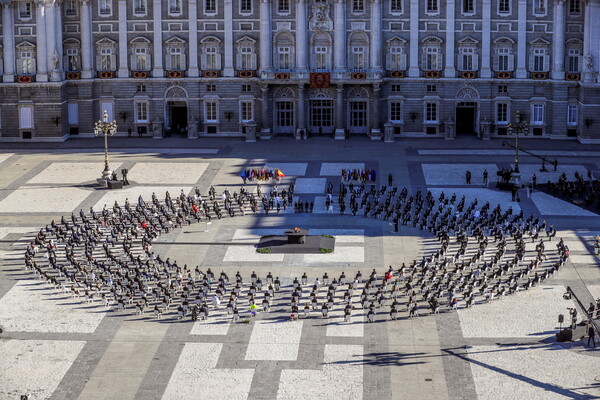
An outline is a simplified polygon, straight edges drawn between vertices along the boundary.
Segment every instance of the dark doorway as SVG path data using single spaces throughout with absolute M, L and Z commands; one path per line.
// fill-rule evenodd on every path
M 476 107 L 471 105 L 465 106 L 459 105 L 456 110 L 456 131 L 457 135 L 475 135 L 475 127 Z
M 173 133 L 179 133 L 183 132 L 187 129 L 188 113 L 187 104 L 184 102 L 170 102 L 169 106 L 170 128 Z

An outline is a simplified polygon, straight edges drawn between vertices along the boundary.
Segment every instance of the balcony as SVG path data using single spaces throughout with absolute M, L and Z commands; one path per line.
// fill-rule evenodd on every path
M 565 78 L 565 80 L 570 81 L 579 81 L 581 77 L 581 74 L 579 73 L 566 73 Z
M 477 77 L 477 71 L 459 71 L 459 77 L 463 79 L 476 79 Z
M 116 74 L 115 71 L 97 71 L 97 77 L 101 79 L 111 79 L 115 78 Z
M 427 78 L 436 79 L 441 77 L 441 71 L 432 70 L 434 71 L 429 70 L 431 71 L 423 71 L 423 77 Z
M 131 71 L 130 74 L 131 77 L 135 79 L 147 79 L 149 76 L 149 72 L 147 71 Z
M 172 79 L 176 79 L 185 77 L 185 71 L 179 70 L 168 70 L 166 71 L 165 72 L 165 76 L 168 78 Z
M 289 80 L 291 77 L 291 73 L 289 72 L 275 72 L 274 75 L 274 79 L 281 80 Z
M 511 71 L 496 71 L 495 74 L 495 78 L 498 79 L 512 79 L 513 77 L 513 72 Z
M 406 71 L 402 70 L 395 70 L 391 71 L 388 71 L 388 77 L 391 78 L 405 78 L 406 76 Z
M 206 70 L 202 71 L 202 76 L 205 78 L 216 78 L 220 76 L 221 71 L 219 70 Z
M 81 79 L 81 72 L 77 71 L 67 71 L 66 74 L 66 79 L 69 80 L 77 80 Z
M 549 76 L 548 72 L 530 72 L 530 79 L 539 80 L 545 80 L 549 78 Z
M 355 69 L 351 71 L 350 77 L 351 79 L 356 80 L 363 80 L 367 79 L 367 74 L 366 70 L 362 69 Z
M 251 78 L 255 77 L 256 73 L 256 70 L 237 70 L 237 76 L 240 78 Z

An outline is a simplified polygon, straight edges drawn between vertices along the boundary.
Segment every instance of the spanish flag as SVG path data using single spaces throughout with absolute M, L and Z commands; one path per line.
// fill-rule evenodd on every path
M 283 174 L 283 173 L 280 169 L 276 169 L 275 172 L 276 176 L 279 177 L 284 177 L 287 175 Z

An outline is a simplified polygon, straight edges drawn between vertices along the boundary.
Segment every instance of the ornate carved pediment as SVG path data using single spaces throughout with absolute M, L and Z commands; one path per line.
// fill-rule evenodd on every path
M 312 7 L 313 14 L 309 22 L 309 27 L 311 31 L 329 31 L 333 30 L 333 22 L 330 16 L 330 8 L 329 4 L 325 3 L 315 3 Z

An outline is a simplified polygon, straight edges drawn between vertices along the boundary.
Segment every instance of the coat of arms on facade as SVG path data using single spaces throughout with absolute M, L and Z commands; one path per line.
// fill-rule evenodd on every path
M 310 87 L 313 88 L 329 88 L 330 86 L 330 74 L 328 73 L 311 73 L 310 76 Z
M 310 20 L 309 25 L 311 31 L 329 31 L 333 30 L 333 22 L 329 16 L 330 10 L 329 4 L 325 3 L 315 3 L 312 7 L 313 14 Z

